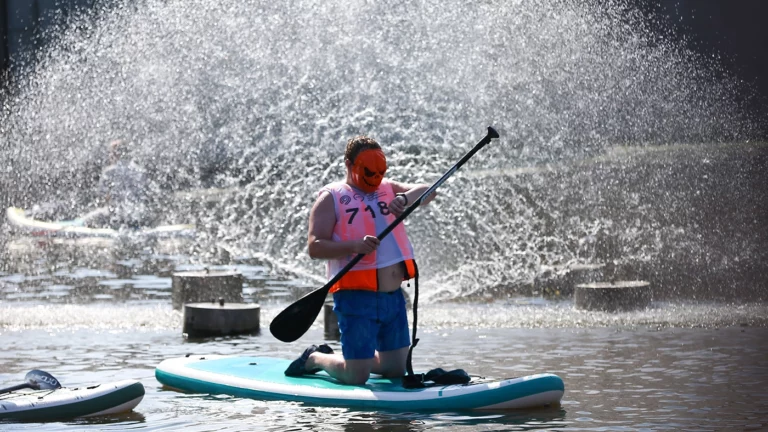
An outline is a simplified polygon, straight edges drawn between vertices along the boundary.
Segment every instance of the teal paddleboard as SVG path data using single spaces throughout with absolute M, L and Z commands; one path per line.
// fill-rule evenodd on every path
M 145 389 L 139 381 L 131 380 L 123 380 L 118 382 L 98 384 L 86 387 L 72 388 L 65 387 L 47 390 L 39 390 L 23 389 L 6 393 L 0 394 L 0 421 L 44 421 L 63 420 L 81 417 L 88 417 L 119 413 L 130 411 L 139 404 L 145 394 Z
M 166 387 L 191 393 L 220 394 L 263 400 L 297 401 L 315 405 L 405 411 L 429 411 L 525 409 L 559 404 L 564 392 L 564 384 L 561 378 L 552 374 L 541 374 L 502 380 L 481 380 L 462 385 L 441 385 L 418 389 L 403 389 L 400 379 L 387 379 L 373 375 L 365 385 L 357 386 L 343 385 L 323 372 L 299 377 L 288 377 L 283 374 L 291 360 L 261 357 L 221 356 L 190 356 L 164 360 L 156 367 L 155 376 Z

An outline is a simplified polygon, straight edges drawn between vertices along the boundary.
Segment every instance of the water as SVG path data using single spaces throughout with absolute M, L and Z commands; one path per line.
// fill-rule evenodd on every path
M 699 58 L 676 43 L 650 31 L 651 25 L 625 1 L 350 2 L 301 0 L 284 5 L 265 1 L 149 1 L 116 3 L 70 26 L 11 89 L 0 110 L 0 204 L 29 208 L 42 204 L 58 219 L 89 211 L 108 140 L 124 136 L 136 142 L 133 155 L 158 184 L 163 223 L 196 223 L 197 238 L 176 242 L 29 239 L 3 225 L 0 237 L 0 385 L 13 384 L 31 368 L 44 368 L 69 386 L 121 378 L 140 378 L 149 393 L 134 414 L 44 426 L 48 429 L 286 429 L 405 430 L 592 429 L 766 429 L 766 393 L 758 384 L 766 378 L 766 232 L 768 147 L 757 141 L 742 87 L 711 60 Z M 561 408 L 519 413 L 376 413 L 175 393 L 160 389 L 152 368 L 162 359 L 188 353 L 255 353 L 289 358 L 321 338 L 321 322 L 295 344 L 280 344 L 266 332 L 255 336 L 191 342 L 180 337 L 181 313 L 170 308 L 170 279 L 172 272 L 207 267 L 236 269 L 246 275 L 245 301 L 261 303 L 264 324 L 294 299 L 323 282 L 323 268 L 305 254 L 307 213 L 319 187 L 343 176 L 342 149 L 349 136 L 366 133 L 384 143 L 393 179 L 432 183 L 482 137 L 488 124 L 498 127 L 503 139 L 488 146 L 440 189 L 438 199 L 407 220 L 422 270 L 421 343 L 414 363 L 422 368 L 455 365 L 476 374 L 499 377 L 543 371 L 559 373 L 567 384 Z M 656 301 L 646 310 L 617 314 L 579 311 L 567 300 L 541 297 L 542 277 L 576 264 L 614 263 L 621 270 L 603 277 L 650 280 Z M 13 424 L 11 428 L 39 428 L 40 424 Z
M 300 340 L 286 345 L 270 335 L 265 325 L 292 300 L 313 287 L 300 280 L 271 277 L 268 264 L 234 258 L 231 265 L 208 263 L 208 268 L 237 270 L 245 276 L 245 302 L 260 302 L 263 330 L 257 335 L 187 341 L 181 334 L 182 316 L 170 306 L 172 272 L 200 269 L 177 243 L 174 256 L 164 249 L 135 251 L 103 249 L 98 253 L 113 252 L 113 267 L 85 267 L 72 253 L 79 248 L 87 256 L 94 244 L 57 243 L 44 246 L 19 239 L 12 244 L 17 263 L 30 258 L 37 265 L 0 274 L 0 387 L 17 384 L 30 369 L 45 369 L 68 387 L 125 379 L 141 380 L 148 394 L 133 413 L 66 422 L 2 424 L 4 430 L 44 429 L 61 430 L 189 429 L 194 430 L 462 430 L 693 430 L 763 429 L 768 427 L 768 399 L 761 382 L 767 378 L 768 304 L 676 301 L 656 301 L 648 309 L 615 314 L 575 310 L 571 301 L 519 296 L 483 302 L 423 302 L 419 309 L 419 346 L 415 349 L 414 366 L 418 371 L 438 367 L 460 367 L 475 375 L 498 378 L 552 371 L 563 378 L 567 389 L 561 406 L 540 410 L 480 413 L 462 412 L 419 413 L 375 412 L 241 399 L 224 396 L 184 394 L 164 389 L 154 378 L 154 367 L 164 359 L 189 354 L 243 354 L 293 358 L 307 345 L 324 339 L 322 317 Z
M 415 359 L 417 369 L 438 365 L 464 368 L 471 373 L 491 377 L 516 376 L 545 371 L 556 373 L 566 381 L 566 392 L 561 406 L 549 409 L 502 413 L 441 412 L 432 413 L 373 412 L 239 399 L 230 397 L 178 393 L 163 389 L 153 377 L 153 368 L 165 358 L 189 354 L 256 354 L 288 357 L 322 338 L 322 329 L 313 329 L 297 343 L 284 345 L 267 334 L 194 343 L 182 340 L 179 328 L 117 328 L 3 330 L 2 339 L 5 348 L 0 358 L 0 385 L 16 384 L 32 367 L 48 371 L 65 384 L 75 386 L 128 378 L 140 380 L 148 393 L 133 413 L 102 418 L 44 424 L 46 430 L 188 429 L 193 430 L 467 430 L 764 430 L 768 425 L 768 399 L 762 382 L 768 375 L 765 327 L 683 328 L 649 328 L 641 325 L 628 328 L 539 329 L 481 328 L 426 325 Z M 5 424 L 3 430 L 40 429 L 41 423 Z M 120 314 L 147 313 L 141 307 L 110 310 Z M 160 327 L 167 312 L 158 307 L 154 314 L 162 319 L 154 325 Z M 457 311 L 466 314 L 478 313 L 472 306 Z M 429 318 L 431 311 L 427 307 L 420 316 Z

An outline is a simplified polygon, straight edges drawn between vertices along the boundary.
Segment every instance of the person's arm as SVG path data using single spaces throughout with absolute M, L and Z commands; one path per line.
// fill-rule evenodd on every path
M 332 240 L 333 231 L 336 221 L 335 209 L 332 195 L 325 191 L 318 198 L 312 208 L 309 219 L 308 252 L 312 259 L 334 259 L 356 254 L 366 254 L 375 250 L 379 244 L 378 237 L 367 235 L 361 239 L 337 242 Z
M 426 184 L 418 184 L 402 183 L 390 180 L 393 190 L 396 195 L 389 205 L 389 209 L 397 216 L 399 215 L 425 192 L 429 189 L 430 186 Z M 426 205 L 434 199 L 437 194 L 435 190 L 421 205 Z M 397 194 L 403 194 L 404 198 L 399 197 Z
M 109 204 L 111 200 L 111 189 L 110 185 L 113 181 L 112 177 L 113 175 L 113 170 L 111 165 L 102 170 L 97 187 L 97 191 L 98 195 L 96 202 L 101 206 L 105 206 Z

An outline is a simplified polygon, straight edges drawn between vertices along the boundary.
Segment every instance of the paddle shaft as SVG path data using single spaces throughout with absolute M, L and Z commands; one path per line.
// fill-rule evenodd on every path
M 338 281 L 366 255 L 358 254 L 350 261 L 332 278 L 322 287 L 302 297 L 288 307 L 275 317 L 270 325 L 270 331 L 275 337 L 284 342 L 292 342 L 302 336 L 310 327 L 322 309 L 325 298 L 333 285 Z M 393 222 L 377 235 L 378 240 L 382 240 L 444 183 L 447 179 L 475 154 L 493 139 L 500 137 L 495 129 L 489 126 L 486 136 L 481 140 L 450 169 L 426 191 L 400 214 Z
M 13 386 L 1 389 L 0 390 L 0 394 L 3 394 L 8 393 L 13 391 L 31 387 L 32 386 L 28 383 L 22 383 L 24 384 L 20 384 Z

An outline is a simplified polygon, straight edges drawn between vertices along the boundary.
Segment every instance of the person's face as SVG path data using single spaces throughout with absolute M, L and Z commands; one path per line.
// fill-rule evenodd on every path
M 377 189 L 381 182 L 387 170 L 387 164 L 383 151 L 376 149 L 371 149 L 360 152 L 356 158 L 354 163 L 352 163 L 350 168 L 354 185 L 364 192 L 371 193 Z

